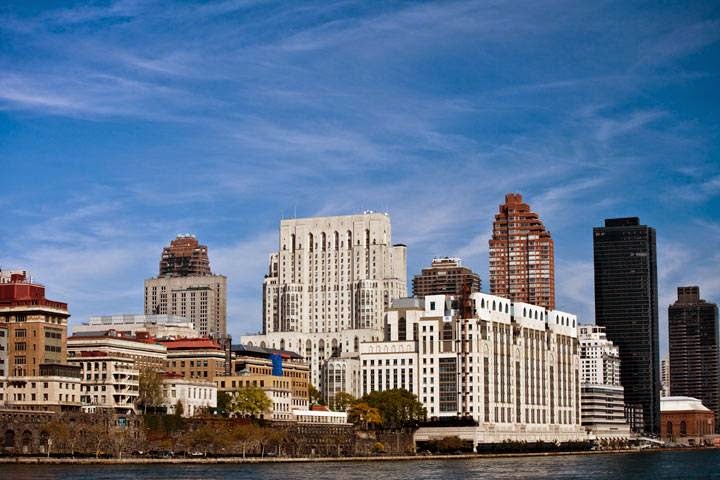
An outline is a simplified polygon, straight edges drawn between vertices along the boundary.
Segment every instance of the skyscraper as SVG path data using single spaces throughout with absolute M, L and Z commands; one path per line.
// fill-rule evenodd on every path
M 672 396 L 683 396 L 696 398 L 715 413 L 717 426 L 720 413 L 720 354 L 718 328 L 718 309 L 716 304 L 707 302 L 700 298 L 699 286 L 677 287 L 678 296 L 677 301 L 668 307 L 669 335 L 670 386 Z
M 188 318 L 192 322 L 195 329 L 200 335 L 221 338 L 227 335 L 226 322 L 227 308 L 226 304 L 227 280 L 225 276 L 211 274 L 207 247 L 200 244 L 193 235 L 178 235 L 169 246 L 164 248 L 159 265 L 159 277 L 145 280 L 144 309 L 145 314 L 169 314 Z
M 281 220 L 278 252 L 271 254 L 268 271 L 263 282 L 263 335 L 243 337 L 242 343 L 290 350 L 302 354 L 311 365 L 311 378 L 316 387 L 320 385 L 320 361 L 343 352 L 358 352 L 360 341 L 377 340 L 383 336 L 383 313 L 393 299 L 406 296 L 406 246 L 392 244 L 390 219 L 386 214 L 368 212 L 358 215 Z
M 470 268 L 462 266 L 459 258 L 454 258 L 442 257 L 444 258 L 433 258 L 430 268 L 423 269 L 421 273 L 413 278 L 413 296 L 421 298 L 428 295 L 453 295 L 460 296 L 462 293 L 462 287 L 467 284 L 470 288 L 470 293 L 479 292 L 481 287 L 481 281 L 479 275 L 473 272 Z
M 621 382 L 625 391 L 625 401 L 629 411 L 642 412 L 642 426 L 631 424 L 633 428 L 654 434 L 659 434 L 660 398 L 660 382 L 657 293 L 656 243 L 654 229 L 640 224 L 639 217 L 605 219 L 604 227 L 593 228 L 595 306 L 596 324 L 605 327 L 607 338 L 619 347 L 621 366 Z
M 539 218 L 537 213 L 532 212 L 528 204 L 523 203 L 521 194 L 508 193 L 505 197 L 505 203 L 499 206 L 499 213 L 495 215 L 492 237 L 489 242 L 490 293 L 508 298 L 516 302 L 522 302 L 554 309 L 555 303 L 554 246 L 550 233 Z

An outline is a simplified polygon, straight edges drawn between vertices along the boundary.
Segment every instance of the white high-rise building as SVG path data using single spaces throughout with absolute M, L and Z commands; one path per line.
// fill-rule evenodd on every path
M 311 366 L 311 382 L 321 387 L 320 363 L 325 359 L 346 352 L 358 352 L 360 342 L 382 339 L 384 312 L 393 299 L 407 295 L 406 246 L 392 244 L 390 217 L 386 214 L 368 212 L 358 215 L 281 220 L 278 251 L 270 256 L 269 269 L 264 281 L 263 304 L 263 335 L 244 336 L 241 343 L 291 350 L 303 355 Z
M 607 338 L 604 327 L 593 325 L 580 325 L 578 337 L 580 347 L 581 375 L 582 425 L 591 433 L 600 438 L 621 438 L 629 436 L 630 429 L 625 418 L 624 407 L 624 390 L 620 382 L 620 363 L 619 348 Z

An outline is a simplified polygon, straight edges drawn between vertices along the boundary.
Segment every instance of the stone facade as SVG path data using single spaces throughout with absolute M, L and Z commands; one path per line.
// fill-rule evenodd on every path
M 427 296 L 423 302 L 400 300 L 387 312 L 386 341 L 361 344 L 362 393 L 400 388 L 413 392 L 426 408 L 428 417 L 439 421 L 461 417 L 470 418 L 478 425 L 471 436 L 474 441 L 502 441 L 506 439 L 532 440 L 581 439 L 586 435 L 580 425 L 580 408 L 579 361 L 576 319 L 574 315 L 523 303 L 513 303 L 505 298 L 474 292 L 465 297 Z
M 311 382 L 322 389 L 321 362 L 328 358 L 347 352 L 358 352 L 360 342 L 378 340 L 382 337 L 384 311 L 393 299 L 406 296 L 406 246 L 392 244 L 390 220 L 387 215 L 369 212 L 359 215 L 281 220 L 278 251 L 270 256 L 270 264 L 263 286 L 263 335 L 244 336 L 241 342 L 273 348 L 295 351 L 304 357 L 311 367 Z

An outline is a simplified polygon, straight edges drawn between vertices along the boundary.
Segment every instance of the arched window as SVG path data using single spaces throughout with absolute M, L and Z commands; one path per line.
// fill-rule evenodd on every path
M 318 344 L 319 356 L 322 358 L 326 357 L 325 356 L 325 344 L 324 340 L 321 339 Z
M 296 239 L 295 234 L 291 234 L 291 251 L 294 252 L 295 252 L 296 248 Z
M 15 447 L 15 434 L 13 430 L 7 430 L 4 435 L 4 441 L 3 446 L 6 448 L 11 448 Z
M 350 249 L 352 248 L 352 233 L 349 229 L 347 232 L 347 248 Z
M 356 335 L 354 338 L 354 350 L 355 352 L 359 352 L 359 339 Z
M 492 308 L 493 311 L 497 310 L 496 309 L 496 303 L 497 302 L 493 301 Z
M 682 436 L 686 436 L 687 434 L 687 426 L 685 421 L 684 420 L 680 422 L 680 435 Z
M 308 237 L 309 245 L 309 251 L 312 252 L 314 251 L 314 237 L 312 233 L 310 233 Z
M 481 299 L 481 308 L 485 308 L 485 303 L 484 299 Z
M 285 341 L 286 340 L 282 339 L 280 341 L 280 350 L 285 350 Z
M 306 357 L 310 357 L 312 354 L 312 343 L 310 339 L 309 338 L 306 342 Z
M 336 230 L 334 233 L 334 246 L 335 250 L 338 250 L 339 248 L 339 234 Z
M 523 317 L 526 317 L 527 315 L 526 309 L 524 307 L 523 312 Z
M 673 423 L 670 421 L 668 421 L 667 424 L 667 435 L 671 437 L 672 437 L 673 433 Z
M 326 251 L 326 235 L 324 231 L 321 236 L 322 246 L 322 251 Z
M 366 229 L 365 232 L 366 235 L 365 242 L 366 247 L 369 247 L 370 243 L 370 230 L 368 229 Z
M 508 304 L 505 304 L 505 312 L 506 314 L 509 313 L 509 308 Z

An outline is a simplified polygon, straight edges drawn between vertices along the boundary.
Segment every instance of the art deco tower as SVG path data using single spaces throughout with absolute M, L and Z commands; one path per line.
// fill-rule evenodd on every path
M 263 335 L 241 337 L 242 342 L 265 347 L 291 350 L 302 355 L 311 366 L 311 382 L 321 388 L 320 363 L 332 356 L 359 352 L 360 342 L 377 340 L 382 337 L 384 313 L 394 299 L 406 297 L 406 245 L 392 243 L 390 217 L 383 213 L 366 212 L 360 215 L 288 219 L 280 221 L 278 251 L 270 255 L 269 268 L 263 283 Z
M 225 337 L 227 333 L 226 326 L 226 302 L 227 280 L 225 276 L 212 274 L 210 267 L 207 247 L 200 244 L 193 235 L 179 235 L 163 251 L 159 265 L 159 273 L 158 277 L 145 280 L 145 295 L 144 310 L 145 314 L 170 314 L 185 317 L 192 321 L 194 327 L 202 336 Z
M 554 309 L 555 305 L 554 245 L 550 233 L 539 218 L 537 213 L 532 212 L 528 204 L 523 203 L 521 194 L 508 193 L 505 197 L 505 203 L 500 206 L 493 225 L 493 233 L 489 243 L 490 294 L 509 298 L 515 302 L 523 302 Z

